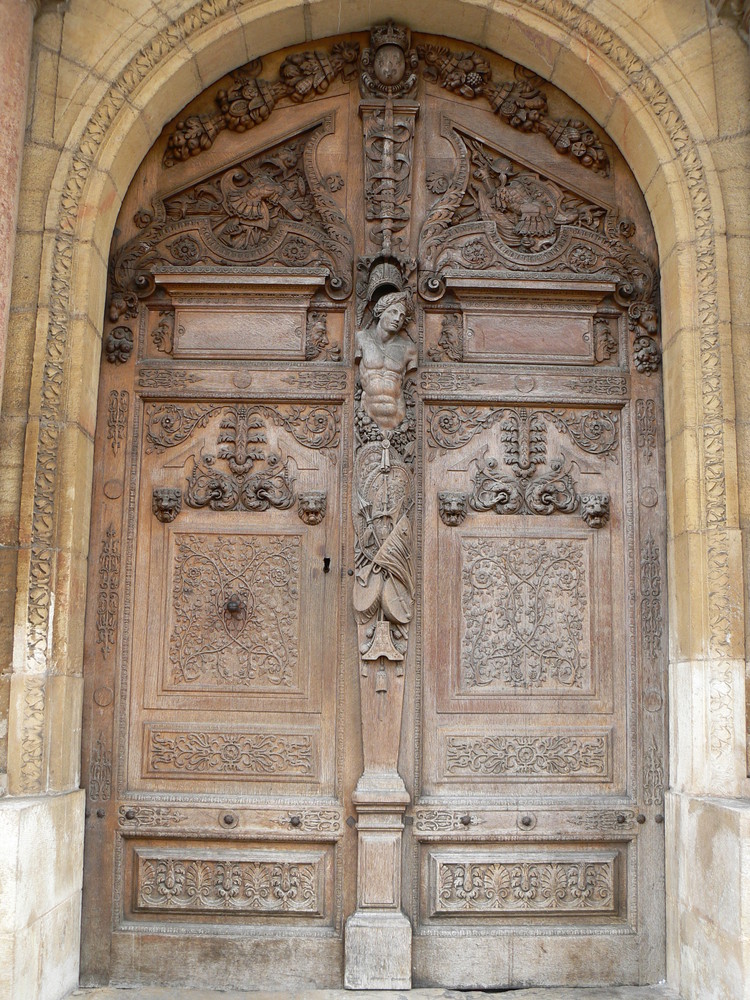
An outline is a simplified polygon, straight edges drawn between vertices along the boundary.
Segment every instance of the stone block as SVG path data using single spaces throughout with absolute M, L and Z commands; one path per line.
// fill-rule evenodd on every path
M 598 123 L 606 122 L 611 110 L 612 104 L 623 84 L 616 71 L 598 52 L 574 36 L 569 38 L 569 47 L 559 49 L 550 80 L 565 93 L 575 98 Z
M 40 919 L 40 968 L 38 1000 L 58 1000 L 78 985 L 78 976 L 80 941 L 81 904 L 80 893 L 76 893 Z
M 402 913 L 393 913 L 357 911 L 347 920 L 345 932 L 345 987 L 351 989 L 409 990 L 411 986 L 411 950 L 412 928 L 407 918 Z
M 0 799 L 0 995 L 12 1000 L 58 1000 L 77 984 L 78 969 L 83 830 L 84 792 L 76 791 L 65 795 Z
M 534 71 L 547 80 L 551 78 L 563 44 L 549 33 L 542 30 L 541 22 L 537 22 L 538 26 L 530 23 L 531 17 L 510 17 L 496 9 L 489 9 L 484 36 L 485 46 L 513 61 Z
M 47 710 L 48 738 L 48 789 L 58 791 L 67 791 L 77 787 L 80 777 L 80 757 L 83 681 L 81 677 L 69 676 L 54 676 L 48 680 L 48 706 Z M 69 667 L 80 661 L 81 651 L 72 651 L 78 653 L 78 657 L 70 655 Z
M 275 51 L 280 48 L 301 43 L 308 39 L 303 10 L 301 5 L 294 5 L 277 0 L 266 0 L 266 2 L 241 8 L 238 13 L 246 43 L 247 57 L 253 59 Z

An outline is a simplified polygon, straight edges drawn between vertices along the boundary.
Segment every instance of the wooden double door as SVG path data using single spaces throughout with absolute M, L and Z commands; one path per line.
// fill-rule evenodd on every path
M 403 968 L 372 977 L 345 943 L 346 918 L 407 920 L 408 940 L 400 948 L 415 985 L 481 986 L 650 982 L 663 975 L 663 867 L 665 571 L 662 428 L 654 240 L 644 202 L 619 152 L 569 98 L 505 59 L 391 25 L 256 60 L 208 89 L 166 128 L 129 186 L 113 241 L 99 397 L 87 613 L 83 777 L 88 795 L 84 895 L 83 982 L 143 982 L 244 988 L 405 984 Z

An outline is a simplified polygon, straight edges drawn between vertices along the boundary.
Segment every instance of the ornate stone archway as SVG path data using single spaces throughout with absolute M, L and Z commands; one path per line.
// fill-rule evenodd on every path
M 708 143 L 710 119 L 691 98 L 690 86 L 668 58 L 656 72 L 650 67 L 663 50 L 649 47 L 635 19 L 602 2 L 584 10 L 571 0 L 534 0 L 521 6 L 511 1 L 490 6 L 449 3 L 441 30 L 506 53 L 561 86 L 598 120 L 622 149 L 642 187 L 652 211 L 662 261 L 668 458 L 670 473 L 670 616 L 672 631 L 672 741 L 675 760 L 668 827 L 673 845 L 698 810 L 704 827 L 725 821 L 702 796 L 746 794 L 744 702 L 744 627 L 729 298 L 723 198 Z M 193 93 L 251 55 L 316 36 L 366 27 L 361 14 L 334 4 L 252 4 L 209 0 L 169 16 L 171 23 L 117 53 L 118 69 L 97 82 L 75 122 L 57 163 L 39 255 L 46 276 L 39 279 L 34 357 L 19 509 L 28 513 L 20 546 L 8 744 L 9 791 L 13 797 L 68 791 L 77 785 L 81 653 L 79 604 L 84 579 L 95 365 L 103 305 L 104 267 L 114 218 L 130 176 L 167 118 Z M 676 922 L 690 890 L 675 852 L 673 915 Z M 412 28 L 430 29 L 429 13 L 414 12 Z M 391 13 L 384 3 L 369 13 L 378 19 Z M 58 14 L 48 13 L 39 30 L 45 34 Z M 699 584 L 678 586 L 683 577 Z

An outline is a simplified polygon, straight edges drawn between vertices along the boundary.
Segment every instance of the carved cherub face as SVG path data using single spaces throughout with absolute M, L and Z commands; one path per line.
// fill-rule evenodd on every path
M 599 528 L 604 526 L 609 519 L 610 513 L 610 498 L 608 494 L 604 493 L 586 493 L 581 495 L 581 516 L 588 526 L 594 528 Z
M 327 495 L 325 491 L 313 490 L 298 494 L 298 513 L 300 518 L 306 523 L 312 525 L 317 525 L 322 521 L 325 515 L 327 506 Z
M 468 496 L 465 492 L 457 491 L 439 491 L 438 496 L 440 517 L 447 526 L 454 527 L 460 525 L 465 518 L 468 510 Z

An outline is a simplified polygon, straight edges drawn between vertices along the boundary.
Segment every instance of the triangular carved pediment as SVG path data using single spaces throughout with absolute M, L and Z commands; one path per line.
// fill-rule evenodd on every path
M 450 143 L 456 156 L 452 175 L 428 175 L 427 185 L 437 196 L 427 214 L 419 239 L 419 260 L 422 271 L 421 291 L 432 299 L 442 294 L 444 272 L 448 270 L 484 271 L 493 269 L 533 272 L 567 272 L 572 274 L 611 275 L 619 280 L 639 274 L 639 297 L 650 298 L 654 289 L 654 268 L 629 240 L 636 228 L 630 220 L 620 218 L 602 201 L 528 165 L 493 142 L 456 124 L 446 116 L 442 120 L 441 133 Z
M 239 160 L 155 201 L 150 211 L 140 210 L 134 219 L 141 232 L 122 247 L 112 260 L 112 293 L 131 310 L 136 300 L 153 290 L 153 272 L 180 269 L 279 267 L 305 270 L 324 268 L 328 271 L 327 288 L 333 298 L 344 298 L 352 289 L 353 240 L 348 224 L 331 195 L 330 184 L 321 176 L 315 160 L 319 142 L 334 131 L 334 114 L 329 114 L 280 139 L 267 148 Z

